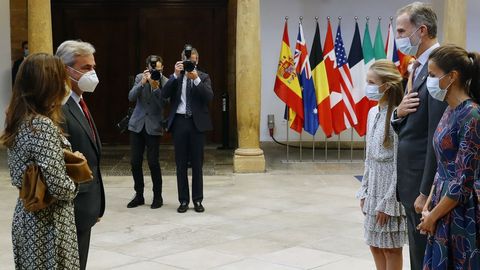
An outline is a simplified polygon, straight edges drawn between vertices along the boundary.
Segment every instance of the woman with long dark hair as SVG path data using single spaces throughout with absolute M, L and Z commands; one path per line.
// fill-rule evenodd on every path
M 0 142 L 8 148 L 8 161 L 12 185 L 21 190 L 23 183 L 23 176 L 28 165 L 33 164 L 38 165 L 47 187 L 47 193 L 55 198 L 55 202 L 47 207 L 34 212 L 27 211 L 22 200 L 18 198 L 13 217 L 12 236 L 15 265 L 16 269 L 79 269 L 78 250 L 74 214 L 73 200 L 76 195 L 76 185 L 67 175 L 65 166 L 63 148 L 70 148 L 70 144 L 62 134 L 58 124 L 62 121 L 61 112 L 62 103 L 69 97 L 65 86 L 68 80 L 63 62 L 59 58 L 43 53 L 29 55 L 23 62 L 17 75 L 11 99 L 6 114 L 6 129 L 0 138 Z
M 445 45 L 434 50 L 430 55 L 428 65 L 429 76 L 426 83 L 429 92 L 432 97 L 438 100 L 447 102 L 448 106 L 443 115 L 434 134 L 433 144 L 437 161 L 437 171 L 429 197 L 423 210 L 421 222 L 418 226 L 419 231 L 429 234 L 424 261 L 424 269 L 461 269 L 476 270 L 480 269 L 480 208 L 479 204 L 480 192 L 480 105 L 480 55 L 476 53 L 470 53 L 460 47 L 453 45 Z

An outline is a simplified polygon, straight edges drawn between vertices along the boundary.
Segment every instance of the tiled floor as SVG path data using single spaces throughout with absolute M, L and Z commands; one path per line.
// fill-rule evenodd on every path
M 217 151 L 213 146 L 206 149 L 205 192 L 206 213 L 196 213 L 191 209 L 185 214 L 176 213 L 177 195 L 171 149 L 166 147 L 162 154 L 162 169 L 164 173 L 164 207 L 155 210 L 149 209 L 152 193 L 146 192 L 147 205 L 128 210 L 125 206 L 133 194 L 133 182 L 129 173 L 128 147 L 107 148 L 104 153 L 103 171 L 107 196 L 107 211 L 104 218 L 94 228 L 92 238 L 88 269 L 166 269 L 237 269 L 241 270 L 300 269 L 375 269 L 368 247 L 363 242 L 362 216 L 354 195 L 360 183 L 352 176 L 363 174 L 363 164 L 359 161 L 364 152 L 355 150 L 354 156 L 358 160 L 350 163 L 348 151 L 342 153 L 348 161 L 341 163 L 332 162 L 324 163 L 283 163 L 285 151 L 277 146 L 264 145 L 267 162 L 267 172 L 258 174 L 232 174 L 231 151 Z M 10 185 L 5 163 L 5 151 L 0 151 L 0 243 L 0 269 L 13 269 L 10 232 L 12 215 L 17 193 Z M 408 250 L 404 248 L 405 263 L 404 269 L 408 269 Z M 151 190 L 150 178 L 146 177 L 146 189 Z M 303 158 L 312 158 L 304 152 Z M 293 149 L 290 158 L 295 159 Z M 334 152 L 331 159 L 337 158 Z

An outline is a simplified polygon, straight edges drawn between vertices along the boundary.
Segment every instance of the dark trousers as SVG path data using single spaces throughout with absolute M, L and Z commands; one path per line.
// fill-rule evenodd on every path
M 192 202 L 201 202 L 203 199 L 203 168 L 204 142 L 205 138 L 204 133 L 197 130 L 195 126 L 192 118 L 186 118 L 182 115 L 176 114 L 173 122 L 172 129 L 175 151 L 176 172 L 177 178 L 178 198 L 180 203 L 184 202 L 189 203 L 190 201 L 188 179 L 188 159 L 190 158 L 192 169 Z
M 161 169 L 159 163 L 159 146 L 160 136 L 147 134 L 147 133 L 144 127 L 140 133 L 130 132 L 131 160 L 131 169 L 134 181 L 134 189 L 137 194 L 143 194 L 144 188 L 144 180 L 142 167 L 144 151 L 147 149 L 147 159 L 153 184 L 153 191 L 154 197 L 160 197 L 162 192 L 162 182 Z
M 91 228 L 88 229 L 83 231 L 77 231 L 78 248 L 79 252 L 79 256 L 80 268 L 81 270 L 85 270 L 86 268 L 89 250 L 90 239 L 91 233 Z
M 411 270 L 423 270 L 423 261 L 425 253 L 427 241 L 426 235 L 422 235 L 416 228 L 416 227 L 420 222 L 421 215 L 416 213 L 413 206 L 411 205 L 408 206 L 404 205 L 405 210 L 407 219 L 407 226 L 408 232 L 409 246 L 410 260 Z

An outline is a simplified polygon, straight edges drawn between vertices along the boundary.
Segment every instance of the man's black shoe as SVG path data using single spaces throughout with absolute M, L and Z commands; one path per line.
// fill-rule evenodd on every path
M 182 202 L 178 208 L 177 207 L 177 212 L 180 213 L 185 213 L 188 209 L 189 208 L 187 203 L 186 202 Z
M 197 212 L 204 212 L 205 210 L 205 209 L 202 204 L 201 202 L 194 202 L 194 210 Z
M 144 202 L 144 197 L 140 195 L 135 195 L 135 197 L 127 204 L 127 208 L 134 208 L 138 206 L 142 205 L 146 202 Z
M 163 204 L 163 200 L 162 198 L 158 199 L 154 198 L 151 205 L 151 209 L 155 209 L 160 208 Z

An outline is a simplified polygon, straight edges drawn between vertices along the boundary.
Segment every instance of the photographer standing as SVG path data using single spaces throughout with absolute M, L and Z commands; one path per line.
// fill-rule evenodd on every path
M 131 156 L 131 169 L 134 181 L 135 197 L 127 204 L 127 208 L 132 208 L 145 204 L 143 195 L 144 187 L 144 180 L 142 166 L 144 150 L 147 149 L 147 158 L 153 184 L 153 200 L 151 206 L 152 209 L 160 208 L 163 204 L 162 191 L 162 182 L 161 169 L 159 163 L 159 146 L 160 136 L 163 135 L 163 110 L 164 106 L 160 88 L 168 81 L 166 77 L 162 75 L 163 65 L 163 61 L 161 57 L 154 55 L 149 55 L 146 60 L 147 67 L 145 71 L 137 75 L 135 81 L 134 85 L 130 91 L 128 97 L 130 102 L 136 102 L 135 108 L 129 121 L 128 128 L 130 132 Z
M 172 130 L 174 143 L 177 180 L 177 185 L 180 205 L 177 210 L 180 214 L 186 212 L 190 201 L 187 170 L 187 163 L 189 158 L 191 159 L 192 171 L 192 200 L 194 204 L 194 208 L 196 212 L 203 212 L 204 208 L 202 204 L 203 196 L 203 159 L 204 143 L 205 137 L 204 132 L 212 129 L 212 125 L 209 114 L 208 107 L 209 102 L 213 99 L 213 89 L 212 91 L 209 75 L 196 69 L 199 57 L 198 53 L 196 49 L 187 44 L 182 53 L 182 61 L 175 63 L 175 71 L 163 88 L 162 92 L 164 98 L 170 98 L 172 106 L 168 120 L 168 130 Z

